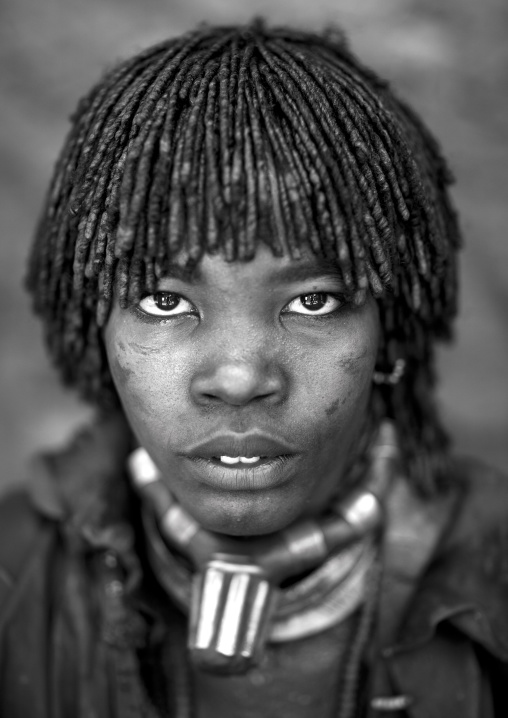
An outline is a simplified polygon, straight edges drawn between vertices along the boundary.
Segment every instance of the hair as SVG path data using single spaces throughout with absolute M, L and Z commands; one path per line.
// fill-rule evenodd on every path
M 390 373 L 397 359 L 405 359 L 406 370 L 398 385 L 373 386 L 371 411 L 395 421 L 411 481 L 426 494 L 442 484 L 449 441 L 438 418 L 433 396 L 435 340 L 449 339 L 456 308 L 456 251 L 461 241 L 456 217 L 447 192 L 452 177 L 433 137 L 410 108 L 394 96 L 387 84 L 355 59 L 339 30 L 333 28 L 319 34 L 284 28 L 267 28 L 260 20 L 241 27 L 204 27 L 149 48 L 111 70 L 80 102 L 53 177 L 31 255 L 27 280 L 36 313 L 42 317 L 49 351 L 66 384 L 76 387 L 85 399 L 106 408 L 118 404 L 101 336 L 115 291 L 123 307 L 154 291 L 175 255 L 194 266 L 205 253 L 220 253 L 229 261 L 249 261 L 262 241 L 278 257 L 286 251 L 298 259 L 303 248 L 334 257 L 350 300 L 360 305 L 369 290 L 378 301 L 382 330 L 377 369 Z

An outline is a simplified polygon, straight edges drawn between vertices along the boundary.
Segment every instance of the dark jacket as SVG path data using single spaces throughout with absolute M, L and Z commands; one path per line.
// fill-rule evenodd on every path
M 139 538 L 137 508 L 121 470 L 130 447 L 129 431 L 118 417 L 83 435 L 68 451 L 43 459 L 26 486 L 5 496 L 0 505 L 0 717 L 5 718 L 123 718 L 160 715 L 151 702 L 157 703 L 157 685 L 142 665 L 157 665 L 157 648 L 164 636 L 174 637 L 175 650 L 182 651 L 181 623 L 147 570 Z M 506 718 L 508 711 L 508 481 L 478 463 L 466 461 L 454 463 L 455 489 L 439 500 L 422 501 L 401 481 L 390 498 L 383 550 L 384 571 L 369 685 L 368 717 L 387 715 L 417 718 Z M 184 677 L 180 676 L 174 690 L 176 702 Z M 175 672 L 182 662 L 174 661 Z

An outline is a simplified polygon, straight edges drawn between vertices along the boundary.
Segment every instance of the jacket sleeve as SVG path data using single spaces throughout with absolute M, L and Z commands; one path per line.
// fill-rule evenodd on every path
M 0 500 L 0 611 L 4 605 L 20 574 L 41 529 L 41 519 L 33 509 L 27 494 L 22 488 L 7 492 Z
M 50 718 L 50 704 L 48 698 L 47 668 L 49 652 L 49 633 L 48 629 L 51 612 L 49 587 L 56 534 L 51 523 L 36 513 L 25 491 L 16 490 L 3 497 L 0 504 L 0 715 L 4 718 L 14 718 L 25 716 L 32 718 Z
M 481 716 L 488 716 L 492 714 L 495 718 L 506 718 L 508 715 L 508 663 L 501 661 L 480 647 L 477 647 L 477 655 L 482 675 L 482 709 Z M 487 712 L 489 707 L 491 712 Z

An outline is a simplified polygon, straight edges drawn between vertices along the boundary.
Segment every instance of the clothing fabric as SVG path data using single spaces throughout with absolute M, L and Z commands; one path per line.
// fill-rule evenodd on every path
M 133 496 L 123 469 L 131 444 L 130 433 L 121 415 L 106 418 L 80 437 L 68 450 L 41 458 L 26 486 L 5 496 L 0 504 L 0 715 L 4 718 L 121 718 L 191 714 L 189 679 L 182 656 L 186 629 L 182 617 L 170 603 L 147 566 L 137 500 Z M 388 715 L 412 718 L 504 718 L 508 713 L 508 554 L 508 480 L 478 463 L 458 459 L 453 465 L 452 489 L 444 496 L 427 501 L 415 495 L 402 479 L 389 496 L 382 550 L 383 574 L 375 634 L 368 658 L 370 668 L 361 710 L 361 718 Z

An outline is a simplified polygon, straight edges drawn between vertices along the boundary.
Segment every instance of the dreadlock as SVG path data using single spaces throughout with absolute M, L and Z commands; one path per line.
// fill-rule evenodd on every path
M 460 240 L 456 217 L 446 190 L 451 178 L 436 142 L 412 111 L 392 94 L 387 85 L 357 61 L 336 29 L 320 35 L 283 28 L 268 29 L 259 20 L 245 27 L 205 27 L 152 47 L 114 69 L 80 102 L 54 174 L 32 252 L 27 281 L 38 314 L 44 319 L 48 348 L 66 383 L 77 387 L 85 398 L 107 408 L 117 401 L 101 337 L 115 290 L 123 307 L 154 291 L 176 252 L 192 266 L 206 253 L 220 252 L 229 261 L 248 261 L 262 241 L 279 257 L 285 250 L 298 259 L 303 247 L 335 258 L 351 301 L 361 304 L 369 290 L 378 301 L 383 331 L 378 370 L 390 371 L 397 359 L 404 358 L 407 371 L 398 386 L 375 386 L 370 407 L 377 416 L 389 416 L 396 422 L 411 479 L 422 492 L 433 492 L 442 477 L 448 441 L 438 419 L 432 396 L 434 380 L 433 342 L 448 338 L 456 307 L 456 253 Z

